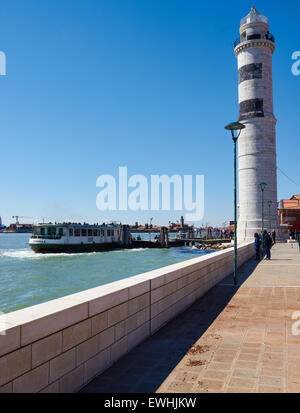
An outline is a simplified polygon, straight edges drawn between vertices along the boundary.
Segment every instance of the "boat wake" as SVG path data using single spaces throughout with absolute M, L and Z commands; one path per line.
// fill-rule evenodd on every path
M 104 252 L 93 252 L 71 253 L 45 253 L 47 254 L 36 253 L 31 250 L 25 249 L 23 250 L 11 250 L 0 252 L 0 256 L 2 256 L 17 259 L 37 259 L 52 258 L 67 257 L 69 258 L 79 256 L 87 256 L 91 255 L 100 254 Z M 107 252 L 116 252 L 120 253 L 121 252 L 125 253 L 134 252 L 138 252 L 147 250 L 147 248 L 135 248 L 131 249 L 118 249 Z
M 124 251 L 129 252 L 136 252 L 148 250 L 147 248 L 133 248 L 131 249 L 124 249 Z
M 108 251 L 102 251 L 109 254 L 112 253 L 124 253 L 124 254 L 132 252 L 136 252 L 145 251 L 149 249 L 147 248 L 119 248 Z
M 15 250 L 7 251 L 0 253 L 0 255 L 11 258 L 24 259 L 39 259 L 44 258 L 65 257 L 80 256 L 85 255 L 91 255 L 95 254 L 95 252 L 83 253 L 76 253 L 72 254 L 68 253 L 48 253 L 46 254 L 36 253 L 30 250 L 25 249 L 27 250 Z

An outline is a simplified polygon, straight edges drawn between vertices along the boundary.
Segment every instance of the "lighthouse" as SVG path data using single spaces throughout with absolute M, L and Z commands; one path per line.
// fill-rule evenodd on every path
M 268 18 L 261 14 L 253 7 L 248 15 L 240 21 L 240 36 L 236 41 L 234 51 L 238 61 L 239 121 L 247 127 L 242 131 L 238 141 L 239 183 L 238 235 L 238 242 L 242 243 L 253 240 L 255 232 L 260 233 L 262 229 L 275 230 L 278 234 L 279 224 L 277 212 L 277 176 L 276 153 L 276 119 L 273 112 L 272 58 L 275 47 L 275 41 L 274 36 L 270 34 L 269 29 Z M 263 183 L 267 185 L 259 185 Z

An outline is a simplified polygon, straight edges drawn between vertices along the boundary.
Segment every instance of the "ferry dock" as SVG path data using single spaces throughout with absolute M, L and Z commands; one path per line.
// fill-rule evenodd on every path
M 115 249 L 150 248 L 164 248 L 190 246 L 196 246 L 200 249 L 213 249 L 215 245 L 217 249 L 222 249 L 227 247 L 222 244 L 231 242 L 230 238 L 226 239 L 215 239 L 211 237 L 201 238 L 196 237 L 194 231 L 182 232 L 177 232 L 175 237 L 169 235 L 170 229 L 164 226 L 160 227 L 160 231 L 152 237 L 153 233 L 149 231 L 149 238 L 148 240 L 141 236 L 142 234 L 133 235 L 129 225 L 125 225 L 113 223 L 109 224 L 96 224 L 92 225 L 85 223 L 42 223 L 34 226 L 34 231 L 29 240 L 29 245 L 34 252 L 43 254 L 48 253 L 77 253 L 107 251 Z

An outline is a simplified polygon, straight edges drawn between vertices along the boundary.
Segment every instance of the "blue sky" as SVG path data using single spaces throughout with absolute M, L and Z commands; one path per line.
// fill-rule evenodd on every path
M 6 224 L 11 223 L 13 214 L 55 221 L 68 220 L 97 222 L 113 219 L 131 223 L 137 221 L 144 223 L 154 216 L 153 224 L 162 224 L 180 217 L 179 212 L 102 212 L 96 209 L 96 178 L 102 174 L 117 175 L 119 166 L 128 166 L 128 174 L 181 174 L 205 174 L 205 214 L 203 222 L 216 225 L 232 219 L 233 184 L 232 169 L 233 146 L 224 125 L 238 117 L 237 66 L 232 43 L 238 37 L 239 21 L 250 11 L 253 1 L 202 2 L 194 0 L 29 0 L 2 0 L 0 8 L 0 48 L 7 56 L 7 76 L 0 76 L 1 147 L 0 152 L 0 214 Z M 256 0 L 255 5 L 259 11 L 269 17 L 271 31 L 276 37 L 276 49 L 273 59 L 274 97 L 274 112 L 278 120 L 277 131 L 278 166 L 300 185 L 299 155 L 300 151 L 299 107 L 300 76 L 291 75 L 292 53 L 300 48 L 300 4 L 297 0 L 283 2 Z M 300 192 L 299 188 L 278 172 L 278 199 L 284 198 Z

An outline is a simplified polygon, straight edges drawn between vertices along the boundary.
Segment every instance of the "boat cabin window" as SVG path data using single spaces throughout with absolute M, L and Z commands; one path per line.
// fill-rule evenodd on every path
M 41 228 L 40 229 L 40 233 L 41 235 L 45 235 L 45 228 L 43 227 Z
M 69 236 L 73 236 L 73 229 L 69 229 Z
M 93 235 L 93 233 L 92 229 L 88 229 L 88 235 L 89 237 Z
M 86 229 L 82 229 L 81 231 L 81 235 L 83 236 L 87 236 L 87 230 Z
M 47 230 L 48 230 L 47 233 L 48 236 L 55 236 L 56 234 L 56 228 L 54 227 L 48 227 Z
M 74 235 L 75 237 L 79 237 L 80 235 L 80 229 L 75 229 L 74 231 Z
M 94 229 L 93 232 L 93 236 L 96 237 L 97 235 L 97 229 Z
M 108 228 L 107 232 L 107 236 L 110 236 L 111 234 L 111 232 Z
M 101 229 L 101 237 L 104 237 L 104 231 L 105 230 Z
M 63 236 L 63 228 L 59 228 L 59 235 L 62 236 Z

